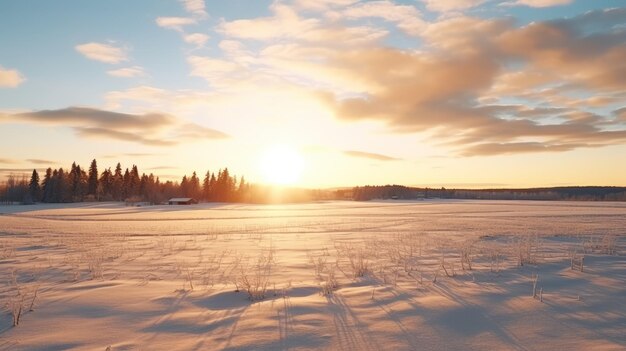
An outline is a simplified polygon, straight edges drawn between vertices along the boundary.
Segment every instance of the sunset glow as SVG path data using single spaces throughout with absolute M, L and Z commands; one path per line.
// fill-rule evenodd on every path
M 625 107 L 626 9 L 612 0 L 523 0 L 501 1 L 449 0 L 315 1 L 305 0 L 213 1 L 187 0 L 159 2 L 139 0 L 128 3 L 117 1 L 79 2 L 40 2 L 35 8 L 26 1 L 7 1 L 0 3 L 0 151 L 0 177 L 68 166 L 73 162 L 84 165 L 96 158 L 100 167 L 141 165 L 141 170 L 178 182 L 183 175 L 226 167 L 254 183 L 293 183 L 312 188 L 394 183 L 438 187 L 515 187 L 589 185 L 623 185 L 626 178 L 626 112 Z M 299 175 L 295 168 L 268 170 L 259 166 L 256 152 L 279 140 L 299 147 L 308 167 L 321 172 Z M 277 167 L 284 167 L 282 161 L 269 161 Z
M 469 350 L 626 350 L 626 50 L 626 0 L 0 0 L 0 350 L 352 350 Z
M 304 160 L 300 154 L 292 148 L 284 145 L 277 145 L 269 148 L 265 151 L 260 160 L 260 166 L 266 182 L 279 185 L 294 185 L 299 181 L 303 170 L 304 170 Z

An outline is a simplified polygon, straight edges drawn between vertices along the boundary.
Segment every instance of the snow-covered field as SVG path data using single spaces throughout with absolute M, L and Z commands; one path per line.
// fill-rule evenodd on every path
M 183 206 L 126 207 L 111 203 L 67 205 L 0 206 L 0 350 L 289 350 L 626 350 L 626 203 L 498 201 L 429 201 L 411 202 L 335 202 L 289 205 L 240 205 L 206 204 Z M 19 314 L 19 326 L 12 326 Z

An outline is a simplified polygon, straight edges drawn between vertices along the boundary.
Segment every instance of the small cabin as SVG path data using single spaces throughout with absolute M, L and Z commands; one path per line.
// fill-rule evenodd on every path
M 187 205 L 196 204 L 199 202 L 195 199 L 191 198 L 172 198 L 168 200 L 168 204 L 171 205 Z

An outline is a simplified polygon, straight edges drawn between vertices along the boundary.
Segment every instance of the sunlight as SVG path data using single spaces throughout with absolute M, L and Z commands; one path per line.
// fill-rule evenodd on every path
M 293 148 L 286 145 L 275 145 L 266 149 L 263 153 L 260 159 L 260 168 L 267 182 L 279 185 L 291 185 L 299 181 L 301 175 L 304 168 L 304 160 L 300 153 Z

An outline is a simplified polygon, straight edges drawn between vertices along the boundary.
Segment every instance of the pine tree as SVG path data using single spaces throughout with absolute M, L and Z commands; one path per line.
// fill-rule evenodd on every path
M 68 180 L 68 174 L 63 170 L 64 169 L 60 167 L 56 175 L 56 180 L 54 196 L 54 202 L 63 203 L 72 202 L 72 191 L 70 182 Z
M 35 168 L 33 170 L 29 186 L 29 192 L 31 201 L 34 202 L 39 201 L 39 200 L 41 196 L 41 190 L 39 182 L 40 178 Z
M 106 201 L 109 201 L 113 199 L 113 193 L 112 195 L 113 187 L 113 176 L 110 168 L 103 170 L 98 182 L 97 192 L 96 196 L 98 200 L 103 199 Z
M 206 201 L 210 200 L 210 195 L 211 191 L 210 184 L 211 175 L 209 171 L 207 171 L 204 178 L 202 186 L 202 199 Z
M 80 165 L 78 165 L 74 162 L 69 173 L 70 174 L 66 174 L 67 179 L 70 193 L 70 201 L 83 201 L 84 197 L 87 192 L 87 176 L 85 172 L 81 169 Z
M 98 172 L 96 159 L 93 159 L 90 166 L 89 170 L 88 181 L 88 189 L 87 194 L 95 197 L 97 196 L 98 184 Z
M 129 177 L 128 190 L 128 196 L 131 197 L 135 197 L 139 195 L 140 193 L 140 180 L 139 173 L 138 169 L 136 165 L 133 165 L 131 169 Z
M 188 197 L 189 189 L 189 182 L 186 176 L 187 175 L 184 175 L 181 181 L 179 189 L 180 189 L 180 195 L 183 197 Z
M 130 196 L 131 180 L 130 172 L 128 168 L 126 168 L 126 169 L 123 176 L 122 187 L 122 192 L 121 190 L 122 195 L 120 200 L 125 200 Z
M 121 201 L 121 200 L 123 196 L 123 187 L 124 185 L 121 164 L 118 162 L 116 166 L 115 171 L 113 175 L 112 186 L 112 190 L 113 200 L 117 201 Z
M 237 201 L 243 202 L 244 200 L 245 202 L 246 194 L 246 185 L 245 180 L 243 175 L 240 179 L 240 181 L 237 190 Z
M 52 197 L 51 195 L 52 187 L 50 183 L 51 182 L 52 174 L 52 170 L 49 166 L 47 169 L 42 182 L 42 192 L 41 201 L 44 202 L 51 202 Z
M 195 199 L 199 199 L 200 195 L 200 186 L 199 179 L 197 176 L 196 172 L 194 171 L 189 181 L 189 187 L 188 194 L 187 196 Z
M 211 177 L 209 187 L 211 190 L 209 196 L 210 194 L 210 196 L 209 200 L 214 201 L 216 200 L 217 196 L 217 180 L 215 174 L 216 173 L 211 173 Z

